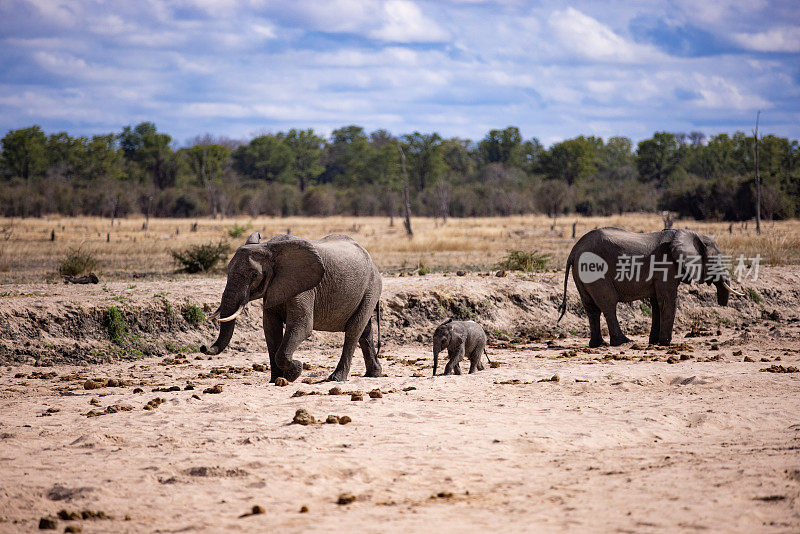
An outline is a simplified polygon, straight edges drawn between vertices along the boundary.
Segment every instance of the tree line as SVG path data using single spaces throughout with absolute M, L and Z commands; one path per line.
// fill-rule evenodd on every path
M 397 137 L 382 129 L 370 133 L 355 125 L 338 128 L 326 139 L 310 129 L 264 134 L 247 141 L 204 135 L 179 148 L 151 122 L 144 122 L 116 133 L 74 137 L 65 132 L 47 135 L 38 125 L 10 131 L 3 137 L 0 158 L 0 214 L 7 217 L 41 216 L 49 213 L 119 217 L 135 213 L 164 217 L 227 216 L 246 214 L 253 216 L 399 215 L 404 204 L 404 179 L 408 182 L 408 199 L 413 215 L 444 217 L 497 216 L 539 212 L 555 217 L 565 214 L 606 215 L 631 211 L 669 211 L 696 219 L 741 220 L 752 218 L 755 212 L 755 138 L 742 132 L 707 137 L 700 132 L 680 133 L 659 132 L 635 145 L 629 138 L 580 136 L 545 147 L 537 138 L 524 139 L 517 127 L 491 130 L 479 141 L 415 132 Z M 800 151 L 797 140 L 768 135 L 758 138 L 762 217 L 769 219 L 800 216 Z

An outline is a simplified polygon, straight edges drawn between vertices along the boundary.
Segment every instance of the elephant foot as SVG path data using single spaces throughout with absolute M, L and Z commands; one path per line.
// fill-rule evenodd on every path
M 669 346 L 671 343 L 671 338 L 663 340 L 659 340 L 657 343 L 653 343 L 662 346 Z
M 281 375 L 289 381 L 292 382 L 296 380 L 301 374 L 302 370 L 302 363 L 295 360 L 291 360 L 289 365 L 282 369 Z
M 377 366 L 365 372 L 364 377 L 381 377 L 382 375 L 382 369 L 380 365 L 377 365 Z
M 601 338 L 599 339 L 591 339 L 589 343 L 589 347 L 592 348 L 596 348 L 605 345 L 605 341 Z
M 327 378 L 327 381 L 330 381 L 343 382 L 347 381 L 347 374 L 338 370 L 334 372 Z
M 616 337 L 611 339 L 611 346 L 618 346 L 627 343 L 631 342 L 631 340 L 627 337 L 623 335 L 620 337 Z

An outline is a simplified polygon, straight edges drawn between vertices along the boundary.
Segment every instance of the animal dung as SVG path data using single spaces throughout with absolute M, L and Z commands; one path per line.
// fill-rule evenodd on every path
M 326 419 L 326 424 L 339 424 L 340 420 L 339 416 L 335 415 L 328 415 Z
M 337 502 L 338 505 L 347 505 L 352 503 L 357 500 L 356 496 L 350 493 L 343 493 L 339 495 Z
M 203 392 L 203 393 L 210 394 L 217 394 L 222 393 L 223 389 L 222 385 L 221 384 L 217 384 L 212 387 L 208 388 L 206 388 Z
M 46 517 L 41 517 L 39 523 L 38 528 L 41 530 L 56 530 L 57 526 L 57 520 L 52 517 L 48 516 Z
M 309 507 L 306 505 L 304 505 L 300 507 L 299 513 L 308 513 L 309 511 Z
M 155 409 L 167 400 L 165 399 L 157 397 L 148 402 L 144 407 L 143 409 L 149 411 Z
M 363 395 L 360 393 L 354 393 L 352 394 L 351 395 L 351 401 L 362 401 L 363 399 Z
M 266 365 L 261 364 L 257 363 L 253 363 L 251 368 L 255 371 L 260 372 L 265 372 L 267 369 Z
M 342 394 L 342 390 L 340 387 L 336 386 L 329 390 L 329 395 L 340 395 Z
M 280 387 L 284 387 L 289 385 L 289 381 L 286 378 L 282 377 L 278 377 L 275 381 L 275 385 Z
M 316 422 L 315 418 L 306 410 L 301 408 L 297 410 L 295 414 L 293 419 L 292 424 L 309 425 L 315 424 Z
M 380 389 L 374 389 L 369 392 L 369 397 L 374 399 L 383 397 L 383 395 Z

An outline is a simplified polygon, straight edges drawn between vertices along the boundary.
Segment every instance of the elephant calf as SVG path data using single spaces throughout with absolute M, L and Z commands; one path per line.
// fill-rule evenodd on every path
M 442 350 L 447 349 L 450 358 L 445 368 L 444 375 L 461 374 L 460 362 L 466 353 L 470 361 L 470 374 L 478 370 L 484 370 L 481 357 L 485 352 L 486 336 L 482 327 L 473 321 L 454 321 L 450 319 L 435 329 L 433 340 L 433 373 L 435 377 L 438 364 L 438 355 Z

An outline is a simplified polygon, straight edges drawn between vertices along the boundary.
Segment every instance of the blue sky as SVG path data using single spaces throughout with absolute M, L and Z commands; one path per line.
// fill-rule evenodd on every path
M 348 0 L 307 1 L 158 0 L 116 1 L 0 0 L 0 133 L 38 123 L 48 132 L 65 130 L 74 135 L 117 132 L 125 125 L 151 120 L 179 144 L 205 132 L 244 140 L 261 133 L 311 127 L 323 135 L 342 125 L 359 124 L 369 131 L 383 127 L 397 135 L 417 130 L 479 140 L 492 128 L 517 125 L 525 138 L 537 137 L 546 144 L 580 135 L 649 137 L 656 131 L 749 132 L 760 108 L 763 131 L 796 139 L 800 136 L 800 2 L 759 0 L 699 2 L 695 0 L 616 2 Z

